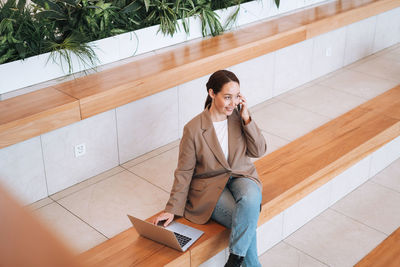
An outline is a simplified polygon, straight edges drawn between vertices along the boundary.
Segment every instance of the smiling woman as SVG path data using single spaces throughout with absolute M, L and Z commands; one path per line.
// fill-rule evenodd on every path
M 229 246 L 230 256 L 225 266 L 256 266 L 261 266 L 258 260 L 257 251 L 256 229 L 260 211 L 261 197 L 261 183 L 255 168 L 249 157 L 260 157 L 266 152 L 266 142 L 255 122 L 251 120 L 246 100 L 240 93 L 240 82 L 234 73 L 226 70 L 219 70 L 211 75 L 206 85 L 208 94 L 204 111 L 198 115 L 185 125 L 179 149 L 179 158 L 172 190 L 164 212 L 154 219 L 155 225 L 160 221 L 165 221 L 164 226 L 168 225 L 176 216 L 183 216 L 194 223 L 201 224 L 207 223 L 211 218 L 231 230 Z M 236 107 L 241 104 L 240 112 Z

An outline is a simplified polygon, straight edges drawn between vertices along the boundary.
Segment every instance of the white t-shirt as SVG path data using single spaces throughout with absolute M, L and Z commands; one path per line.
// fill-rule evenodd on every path
M 213 123 L 216 133 L 218 139 L 223 152 L 227 160 L 228 160 L 228 123 L 227 119 L 222 121 L 217 122 L 213 122 Z

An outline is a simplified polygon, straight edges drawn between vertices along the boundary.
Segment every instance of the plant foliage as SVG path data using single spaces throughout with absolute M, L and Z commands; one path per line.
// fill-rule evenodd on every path
M 67 61 L 68 71 L 72 73 L 73 63 L 73 57 L 77 57 L 80 63 L 90 66 L 95 66 L 97 60 L 96 55 L 87 43 L 96 40 L 154 25 L 160 24 L 159 30 L 164 34 L 172 36 L 181 30 L 178 21 L 182 21 L 183 30 L 188 34 L 189 30 L 190 17 L 198 17 L 201 21 L 203 36 L 220 34 L 231 27 L 238 15 L 241 4 L 250 0 L 32 0 L 31 4 L 27 5 L 25 0 L 8 0 L 4 3 L 0 2 L 0 64 L 52 51 L 50 59 L 58 62 L 62 58 Z M 234 5 L 238 5 L 224 25 L 221 24 L 220 19 L 215 10 L 227 8 Z M 276 4 L 279 8 L 280 0 L 275 0 Z

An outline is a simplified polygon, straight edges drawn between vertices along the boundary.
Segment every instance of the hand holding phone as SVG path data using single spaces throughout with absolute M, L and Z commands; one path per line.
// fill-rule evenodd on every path
M 245 124 L 249 123 L 250 121 L 250 117 L 249 112 L 247 108 L 247 102 L 245 98 L 242 94 L 239 94 L 240 101 L 238 105 L 237 106 L 238 111 L 239 111 L 242 118 Z

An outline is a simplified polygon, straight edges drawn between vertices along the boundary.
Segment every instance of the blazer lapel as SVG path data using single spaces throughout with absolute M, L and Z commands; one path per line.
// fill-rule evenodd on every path
M 209 113 L 208 109 L 205 109 L 202 114 L 201 119 L 201 127 L 203 130 L 203 136 L 208 146 L 222 166 L 227 169 L 231 169 L 226 159 L 221 147 L 218 139 L 216 135 L 214 127 Z M 229 139 L 228 142 L 229 144 Z

